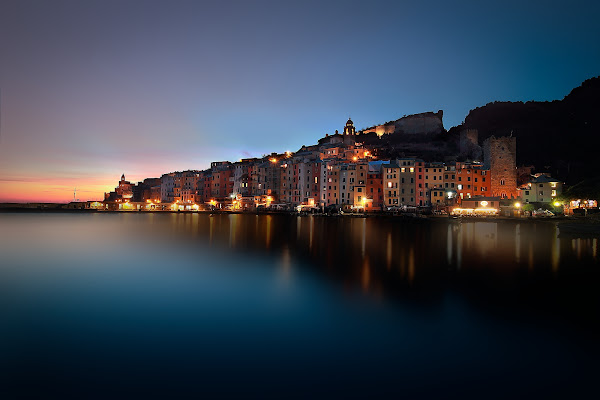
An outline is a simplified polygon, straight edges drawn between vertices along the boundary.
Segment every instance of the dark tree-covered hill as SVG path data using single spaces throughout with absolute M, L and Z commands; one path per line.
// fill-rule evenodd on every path
M 558 178 L 574 184 L 584 179 L 600 175 L 597 171 L 597 159 L 600 154 L 600 76 L 585 81 L 581 86 L 574 89 L 564 99 L 550 102 L 494 102 L 470 111 L 463 125 L 452 129 L 478 128 L 480 144 L 491 135 L 499 136 L 512 135 L 517 138 L 517 164 L 522 165 L 534 165 L 538 171 L 549 171 Z

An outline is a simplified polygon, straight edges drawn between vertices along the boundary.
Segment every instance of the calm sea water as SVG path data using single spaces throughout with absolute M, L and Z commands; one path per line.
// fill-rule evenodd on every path
M 596 397 L 599 368 L 600 270 L 597 238 L 578 239 L 561 236 L 554 222 L 460 222 L 448 220 L 410 222 L 383 218 L 331 218 L 266 215 L 95 214 L 0 214 L 0 398 L 24 396 L 95 398 L 168 397 L 350 397 L 537 398 Z

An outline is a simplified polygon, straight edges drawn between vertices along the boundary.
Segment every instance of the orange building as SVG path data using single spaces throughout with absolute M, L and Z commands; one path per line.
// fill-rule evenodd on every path
M 372 165 L 369 165 L 369 170 L 367 174 L 366 185 L 366 196 L 368 200 L 365 205 L 365 211 L 382 211 L 383 201 L 384 203 L 383 188 L 382 168 L 381 164 L 376 164 Z

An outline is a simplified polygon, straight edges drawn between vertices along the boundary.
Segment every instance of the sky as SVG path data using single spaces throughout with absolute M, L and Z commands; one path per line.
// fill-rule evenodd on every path
M 300 148 L 342 128 L 350 116 L 358 129 L 421 112 L 443 110 L 446 130 L 462 122 L 470 110 L 493 101 L 560 100 L 583 81 L 600 74 L 600 1 L 311 1 L 258 1 L 2 0 L 0 4 L 0 202 L 68 202 L 75 197 L 81 200 L 103 200 L 103 193 L 113 190 L 123 172 L 132 183 L 178 170 L 209 168 L 211 161 L 234 160 Z

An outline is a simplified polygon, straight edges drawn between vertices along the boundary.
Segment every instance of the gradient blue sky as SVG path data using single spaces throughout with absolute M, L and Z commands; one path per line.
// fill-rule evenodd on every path
M 208 168 L 210 161 L 236 159 L 277 151 L 294 150 L 342 127 L 350 114 L 358 129 L 418 112 L 444 110 L 444 124 L 447 129 L 462 122 L 469 110 L 493 101 L 559 100 L 584 80 L 600 74 L 600 1 L 504 1 L 500 2 L 394 1 L 156 1 L 112 0 L 49 1 L 3 0 L 0 4 L 0 79 L 1 101 L 0 162 L 0 201 L 68 201 L 77 186 L 79 199 L 99 199 L 114 187 L 123 172 L 132 182 L 175 170 Z

